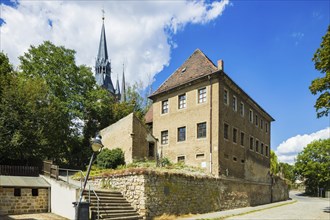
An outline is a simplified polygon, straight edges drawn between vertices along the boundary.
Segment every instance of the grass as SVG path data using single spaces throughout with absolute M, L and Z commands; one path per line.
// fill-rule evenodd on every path
M 195 167 L 188 166 L 182 163 L 172 163 L 168 162 L 164 163 L 162 167 L 156 165 L 155 161 L 144 160 L 146 161 L 138 161 L 117 167 L 116 169 L 102 169 L 94 165 L 91 167 L 91 171 L 89 175 L 90 179 L 101 177 L 107 177 L 112 175 L 116 175 L 132 173 L 138 173 L 138 174 L 154 172 L 160 173 L 179 174 L 191 175 L 204 176 L 210 176 L 210 174 L 203 169 Z M 73 179 L 79 180 L 81 177 L 80 173 L 76 173 L 73 177 Z M 86 171 L 82 173 L 86 176 L 86 172 Z

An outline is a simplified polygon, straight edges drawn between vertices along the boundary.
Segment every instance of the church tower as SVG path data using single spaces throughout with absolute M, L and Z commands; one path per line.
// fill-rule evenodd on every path
M 104 16 L 103 14 L 102 21 L 102 25 L 101 34 L 98 52 L 96 60 L 95 69 L 95 75 L 96 83 L 106 89 L 113 95 L 116 93 L 111 79 L 111 64 L 108 58 L 108 54 L 107 47 L 105 31 L 104 22 Z

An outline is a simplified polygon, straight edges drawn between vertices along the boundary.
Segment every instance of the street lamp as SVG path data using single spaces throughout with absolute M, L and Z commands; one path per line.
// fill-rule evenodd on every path
M 74 202 L 74 204 L 76 208 L 76 213 L 75 220 L 88 220 L 89 218 L 89 202 L 82 202 L 83 195 L 89 176 L 91 168 L 95 155 L 96 154 L 101 151 L 101 150 L 103 147 L 102 140 L 101 142 L 102 137 L 98 134 L 93 138 L 92 138 L 90 143 L 93 151 L 93 153 L 90 160 L 86 176 L 84 182 L 83 187 L 80 194 L 79 201 L 80 202 Z

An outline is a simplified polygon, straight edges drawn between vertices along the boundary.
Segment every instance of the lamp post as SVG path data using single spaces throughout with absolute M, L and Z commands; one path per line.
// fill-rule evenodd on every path
M 83 195 L 89 176 L 91 168 L 95 155 L 99 152 L 100 152 L 103 147 L 102 140 L 101 142 L 102 137 L 98 134 L 91 140 L 91 147 L 93 151 L 93 153 L 90 160 L 86 176 L 84 180 L 83 188 L 81 190 L 80 196 L 78 202 L 74 202 L 74 205 L 76 209 L 75 218 L 75 220 L 88 220 L 89 218 L 89 202 L 82 202 Z

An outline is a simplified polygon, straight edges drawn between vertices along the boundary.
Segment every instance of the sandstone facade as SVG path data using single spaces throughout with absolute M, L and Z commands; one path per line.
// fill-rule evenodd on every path
M 20 190 L 20 196 L 15 196 L 14 194 L 15 188 L 0 187 L 0 214 L 14 214 L 33 213 L 37 213 L 48 212 L 48 188 L 16 188 Z M 33 193 L 38 193 L 36 194 Z

